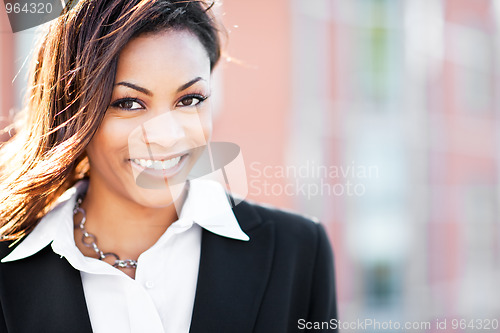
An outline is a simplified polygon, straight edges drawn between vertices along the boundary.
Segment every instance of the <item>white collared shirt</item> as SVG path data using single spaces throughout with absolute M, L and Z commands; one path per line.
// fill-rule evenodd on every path
M 60 203 L 44 217 L 34 229 L 2 262 L 21 260 L 34 254 L 50 244 L 55 253 L 66 258 L 73 267 L 81 272 L 83 288 L 93 330 L 96 333 L 120 332 L 143 333 L 180 333 L 189 331 L 196 289 L 200 257 L 201 241 L 201 228 L 225 237 L 246 241 L 250 238 L 242 231 L 234 215 L 222 186 L 213 180 L 192 180 L 188 195 L 184 203 L 179 219 L 172 224 L 154 245 L 139 256 L 134 280 L 123 272 L 100 260 L 83 256 L 75 244 L 73 230 L 73 212 L 77 195 L 86 191 L 88 181 L 81 181 L 61 196 Z

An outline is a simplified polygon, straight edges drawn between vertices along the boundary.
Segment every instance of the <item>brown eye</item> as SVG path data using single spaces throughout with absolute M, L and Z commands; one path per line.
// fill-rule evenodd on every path
M 118 105 L 122 108 L 128 109 L 132 109 L 134 105 L 134 103 L 137 103 L 133 101 L 125 101 L 123 102 L 122 102 Z
M 181 101 L 181 103 L 185 106 L 189 106 L 193 105 L 193 100 L 194 102 L 195 98 L 189 97 L 190 98 L 186 98 Z M 196 102 L 195 104 L 197 104 Z
M 200 95 L 190 95 L 181 99 L 177 106 L 184 107 L 191 107 L 196 106 L 204 101 L 207 98 Z
M 133 99 L 123 99 L 115 102 L 111 105 L 114 107 L 126 110 L 136 110 L 143 109 L 143 107 L 140 103 Z

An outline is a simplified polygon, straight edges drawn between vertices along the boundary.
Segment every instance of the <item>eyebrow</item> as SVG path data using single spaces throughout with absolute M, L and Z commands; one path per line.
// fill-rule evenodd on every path
M 141 87 L 129 82 L 123 81 L 119 82 L 114 85 L 119 85 L 127 87 L 135 90 L 145 94 L 148 96 L 152 96 L 153 94 L 151 91 L 145 88 Z M 202 77 L 197 77 L 180 86 L 177 90 L 177 92 L 180 92 L 188 88 L 193 85 L 197 82 L 203 80 L 201 81 L 205 81 Z
M 145 94 L 149 96 L 153 96 L 152 92 L 147 89 L 136 85 L 128 82 L 123 81 L 118 83 L 114 84 L 116 85 L 119 85 L 127 87 L 135 90 Z
M 177 92 L 180 92 L 195 84 L 197 82 L 201 80 L 205 81 L 204 79 L 200 77 L 197 77 L 192 80 L 184 84 L 177 89 Z

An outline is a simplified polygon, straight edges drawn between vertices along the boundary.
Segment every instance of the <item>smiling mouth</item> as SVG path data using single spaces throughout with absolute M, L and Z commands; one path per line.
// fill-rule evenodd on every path
M 176 167 L 179 163 L 186 155 L 181 155 L 183 156 L 179 156 L 166 160 L 162 160 L 140 159 L 130 159 L 131 162 L 143 168 L 153 170 L 168 170 L 173 168 Z

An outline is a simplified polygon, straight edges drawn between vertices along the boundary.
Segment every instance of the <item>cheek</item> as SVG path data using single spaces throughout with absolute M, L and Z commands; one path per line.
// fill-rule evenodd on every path
M 102 151 L 106 149 L 105 144 L 107 140 L 106 140 L 105 136 L 101 130 L 98 130 L 87 147 L 87 154 L 91 165 L 93 165 L 99 160 L 99 156 L 103 155 L 102 154 Z
M 183 117 L 182 125 L 185 137 L 192 145 L 197 147 L 201 146 L 205 146 L 211 136 L 212 128 L 211 118 L 206 115 L 206 111 L 202 113 L 190 114 L 181 116 Z
M 104 156 L 107 160 L 115 153 L 127 147 L 127 140 L 129 132 L 127 124 L 123 122 L 110 120 L 105 120 L 100 127 L 87 148 L 87 151 L 90 161 L 101 160 Z
M 212 130 L 213 130 L 212 126 L 212 122 L 210 121 L 209 121 L 203 125 L 203 128 L 204 138 L 206 142 L 209 142 L 211 138 L 212 134 Z
M 201 126 L 203 134 L 203 138 L 205 142 L 209 142 L 211 138 L 212 134 L 213 127 L 211 113 L 209 109 L 208 111 L 201 114 L 200 113 L 200 118 Z

